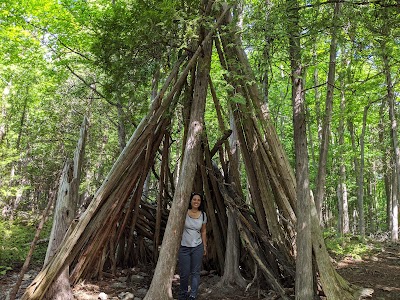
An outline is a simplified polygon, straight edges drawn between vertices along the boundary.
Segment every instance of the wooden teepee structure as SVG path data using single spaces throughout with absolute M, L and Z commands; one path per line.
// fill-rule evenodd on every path
M 117 265 L 128 265 L 135 262 L 132 245 L 136 246 L 139 256 L 148 254 L 143 239 L 151 240 L 153 245 L 151 259 L 158 258 L 152 284 L 145 299 L 171 299 L 171 279 L 173 275 L 189 195 L 195 187 L 205 191 L 210 230 L 215 243 L 209 243 L 210 260 L 223 272 L 228 226 L 228 214 L 234 221 L 245 247 L 262 272 L 267 284 L 285 299 L 290 299 L 288 289 L 293 287 L 295 270 L 296 200 L 295 178 L 272 123 L 267 110 L 262 102 L 245 53 L 231 20 L 231 8 L 227 5 L 218 8 L 214 6 L 214 1 L 203 1 L 202 13 L 210 17 L 217 10 L 213 28 L 200 28 L 198 48 L 189 55 L 180 58 L 154 100 L 149 112 L 140 123 L 83 215 L 76 219 L 59 249 L 26 290 L 21 299 L 42 299 L 52 283 L 67 266 L 72 266 L 71 282 L 75 283 L 80 279 L 92 276 L 100 276 L 106 264 L 114 272 Z M 213 49 L 217 50 L 221 64 L 227 71 L 226 80 L 235 88 L 234 93 L 244 99 L 243 103 L 231 102 L 232 118 L 234 122 L 247 177 L 251 202 L 245 203 L 240 186 L 238 170 L 231 166 L 232 156 L 227 138 L 232 131 L 225 129 L 222 116 L 218 113 L 221 132 L 226 132 L 211 149 L 204 130 L 204 112 L 208 86 L 211 92 L 217 113 L 220 106 L 210 79 L 211 54 Z M 354 289 L 334 271 L 325 248 L 316 215 L 313 219 L 313 250 L 322 289 L 329 299 L 353 299 Z M 182 93 L 188 96 L 188 115 L 185 136 L 185 143 L 177 185 L 172 184 L 168 164 L 171 116 Z M 156 208 L 141 200 L 144 183 L 158 153 L 161 153 L 159 180 L 159 194 Z M 172 207 L 167 209 L 165 199 L 173 193 Z M 219 164 L 213 162 L 213 156 L 219 152 Z M 158 249 L 162 235 L 164 237 L 159 255 Z

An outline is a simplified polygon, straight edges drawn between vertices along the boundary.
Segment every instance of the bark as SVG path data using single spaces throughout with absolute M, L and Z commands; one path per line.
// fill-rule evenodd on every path
M 157 199 L 156 222 L 154 232 L 154 244 L 153 249 L 154 261 L 157 261 L 159 253 L 160 237 L 161 228 L 162 212 L 163 205 L 162 203 L 164 198 L 166 198 L 166 191 L 168 184 L 166 183 L 167 179 L 167 170 L 169 154 L 169 139 L 170 137 L 168 133 L 164 137 L 164 141 L 162 155 L 160 174 L 159 185 L 159 190 Z
M 338 132 L 339 136 L 339 158 L 340 162 L 339 169 L 339 184 L 338 188 L 340 195 L 338 198 L 339 208 L 338 231 L 341 235 L 346 234 L 350 232 L 349 220 L 348 201 L 348 197 L 346 181 L 346 172 L 344 152 L 344 137 L 345 127 L 344 123 L 345 117 L 344 118 L 345 113 L 346 99 L 345 99 L 343 78 L 341 78 L 341 93 L 340 112 L 340 116 Z
M 198 59 L 194 98 L 192 103 L 188 133 L 188 137 L 186 141 L 185 151 L 183 156 L 181 169 L 166 229 L 162 243 L 160 254 L 151 284 L 147 293 L 144 299 L 147 300 L 157 299 L 161 300 L 166 299 L 172 299 L 171 285 L 176 263 L 177 255 L 182 234 L 187 207 L 187 199 L 189 199 L 193 186 L 201 143 L 201 136 L 203 129 L 205 102 L 208 83 L 211 59 L 211 44 L 210 39 L 204 39 L 202 43 L 202 56 Z M 207 35 L 202 32 L 204 37 Z
M 243 156 L 251 196 L 251 200 L 254 207 L 258 222 L 263 230 L 268 231 L 268 226 L 266 220 L 265 211 L 262 202 L 262 197 L 256 171 L 253 163 L 257 163 L 256 153 L 252 150 L 256 148 L 254 137 L 246 134 L 245 125 L 248 129 L 248 133 L 250 124 L 248 120 L 246 126 L 242 111 L 239 105 L 235 103 L 231 103 L 231 109 L 234 113 L 235 126 L 237 129 L 239 143 L 241 148 L 241 152 Z M 225 67 L 231 74 L 239 74 L 238 66 L 226 58 L 231 57 L 236 57 L 231 46 L 233 39 L 233 33 L 229 32 L 223 34 L 224 38 L 222 39 L 223 51 L 220 48 L 219 52 L 221 65 Z M 241 84 L 235 81 L 236 80 L 232 76 L 227 78 L 228 82 L 237 87 L 236 93 L 243 93 L 242 89 L 240 88 Z M 227 16 L 224 24 L 230 24 L 232 21 L 231 16 Z
M 54 212 L 54 217 L 52 230 L 51 232 L 44 265 L 46 265 L 49 260 L 54 254 L 64 238 L 65 234 L 75 215 L 77 207 L 73 200 L 78 198 L 73 194 L 78 192 L 76 183 L 76 179 L 73 175 L 73 164 L 68 160 L 65 164 L 63 172 L 60 181 L 59 189 Z M 73 299 L 73 296 L 69 281 L 69 266 L 66 266 L 65 268 L 58 277 L 51 285 L 44 298 L 45 299 Z
M 240 242 L 238 229 L 232 213 L 229 208 L 227 211 L 228 226 L 227 230 L 226 247 L 224 262 L 223 275 L 217 285 L 217 287 L 235 286 L 245 287 L 246 282 L 240 272 L 239 264 L 240 256 Z M 237 132 L 232 111 L 230 109 L 230 125 L 231 131 L 229 141 L 225 141 L 225 148 L 229 161 L 229 172 L 225 166 L 224 171 L 225 177 L 228 183 L 233 184 L 240 192 L 241 190 L 239 163 L 240 153 L 239 142 L 237 136 Z M 218 118 L 219 126 L 221 131 L 225 133 L 225 127 L 221 112 L 221 106 L 212 83 L 210 80 L 210 90 L 212 95 Z M 225 165 L 224 161 L 221 165 Z
M 362 132 L 360 136 L 360 163 L 358 185 L 358 203 L 359 225 L 359 229 L 362 240 L 365 236 L 365 229 L 364 206 L 364 177 L 365 155 L 365 140 L 366 122 L 369 105 L 367 105 L 364 109 L 363 117 Z
M 204 189 L 205 199 L 208 199 L 206 206 L 208 221 L 209 219 L 209 223 L 207 226 L 209 229 L 211 226 L 213 232 L 212 237 L 215 242 L 215 246 L 217 257 L 215 258 L 218 262 L 217 269 L 220 274 L 224 268 L 224 255 L 225 251 L 223 234 L 221 234 L 221 229 L 223 224 L 220 225 L 217 219 L 217 216 L 220 216 L 222 212 L 215 213 L 217 209 L 214 205 L 210 191 L 211 189 L 208 183 L 207 173 L 206 172 L 206 168 L 202 165 L 200 167 Z M 207 249 L 207 253 L 210 253 L 209 249 Z M 225 210 L 222 213 L 225 214 Z
M 227 226 L 228 222 L 226 212 L 226 208 L 223 199 L 220 194 L 218 190 L 218 184 L 213 176 L 209 176 L 209 181 L 207 178 L 207 174 L 209 174 L 213 168 L 212 156 L 209 149 L 207 140 L 203 141 L 204 149 L 204 155 L 205 169 L 203 165 L 201 171 L 203 177 L 203 181 L 204 189 L 206 195 L 206 199 L 210 199 L 206 203 L 207 212 L 213 226 L 212 229 L 214 238 L 216 243 L 215 247 L 216 247 L 218 257 L 219 265 L 219 272 L 222 273 L 224 266 L 224 258 L 226 246 Z
M 288 8 L 290 12 L 289 16 L 293 22 L 290 26 L 289 31 L 289 51 L 291 63 L 292 95 L 294 135 L 296 166 L 295 168 L 296 180 L 297 212 L 296 210 L 297 222 L 296 229 L 297 233 L 296 242 L 297 249 L 296 262 L 295 296 L 297 300 L 306 300 L 313 299 L 314 295 L 313 270 L 312 266 L 311 229 L 311 214 L 310 195 L 307 144 L 305 111 L 303 87 L 303 71 L 301 61 L 300 34 L 297 31 L 299 18 L 297 9 L 298 5 L 297 1 L 288 2 Z
M 384 179 L 385 192 L 386 202 L 386 225 L 388 229 L 390 228 L 391 220 L 391 187 L 388 172 L 389 167 L 388 161 L 389 161 L 387 153 L 387 148 L 385 145 L 385 127 L 384 112 L 386 108 L 386 103 L 387 103 L 386 99 L 383 99 L 381 104 L 379 113 L 380 117 L 379 126 L 379 144 L 381 147 L 383 167 L 382 171 Z
M 332 265 L 331 260 L 328 254 L 319 224 L 319 220 L 315 205 L 310 197 L 311 204 L 312 242 L 313 251 L 318 269 L 320 281 L 327 299 L 332 300 L 351 300 L 360 299 L 357 295 L 359 290 L 349 285 L 347 281 L 342 278 L 335 270 Z
M 338 19 L 340 14 L 341 3 L 336 3 L 335 5 L 333 18 L 332 22 L 330 52 L 329 68 L 328 73 L 327 88 L 327 92 L 325 106 L 325 111 L 319 155 L 319 159 L 317 177 L 315 201 L 316 199 L 316 208 L 322 225 L 323 221 L 322 209 L 325 196 L 326 168 L 327 159 L 329 147 L 329 143 L 331 132 L 330 128 L 331 124 L 333 105 L 333 97 L 335 81 L 336 62 L 337 42 L 337 37 L 339 33 Z
M 224 268 L 223 275 L 217 285 L 219 287 L 224 288 L 227 286 L 238 286 L 242 288 L 246 287 L 246 281 L 243 277 L 240 272 L 239 264 L 240 256 L 240 242 L 238 228 L 235 220 L 234 215 L 230 208 L 227 209 L 228 221 L 228 232 L 226 246 L 227 244 L 225 255 Z
M 241 48 L 241 42 L 234 30 L 221 29 L 221 35 L 223 50 L 219 49 L 219 43 L 216 44 L 222 66 L 228 70 L 230 74 L 237 76 L 227 76 L 228 81 L 236 88 L 236 93 L 241 94 L 247 103 L 247 107 L 239 103 L 231 105 L 235 115 L 235 124 L 238 129 L 238 136 L 248 179 L 251 198 L 260 227 L 271 236 L 273 240 L 279 244 L 279 248 L 284 252 L 288 251 L 285 239 L 283 238 L 284 234 L 281 227 L 278 223 L 274 198 L 281 195 L 273 193 L 282 187 L 275 187 L 267 178 L 271 173 L 278 172 L 280 176 L 274 177 L 280 179 L 279 183 L 286 187 L 287 179 L 292 178 L 290 173 L 285 173 L 287 165 L 285 159 L 285 154 L 281 152 L 282 148 L 278 142 L 275 130 L 269 122 L 268 115 L 262 113 L 265 109 L 260 100 L 260 95 L 255 85 L 249 85 L 248 82 L 255 82 L 254 77 L 249 66 L 246 55 Z M 260 125 L 254 125 L 254 118 L 248 116 L 252 115 L 251 106 L 255 106 L 256 115 L 263 123 L 267 138 L 267 142 L 263 140 L 261 141 L 254 134 L 255 127 Z M 268 149 L 268 154 L 266 160 L 271 161 L 269 165 L 276 169 L 270 169 L 261 164 L 260 158 L 265 154 L 259 146 L 265 144 Z M 277 273 L 278 269 L 275 261 L 270 254 L 267 254 L 271 268 Z M 228 16 L 224 24 L 229 24 L 229 28 L 232 28 L 232 20 Z M 280 153 L 280 157 L 274 157 L 274 153 Z M 286 194 L 291 194 L 288 189 Z M 230 46 L 233 44 L 237 45 L 234 47 Z M 283 168 L 278 171 L 281 166 Z
M 249 231 L 243 226 L 241 222 L 237 222 L 237 225 L 242 238 L 248 250 L 255 261 L 262 271 L 266 278 L 268 282 L 276 292 L 280 295 L 283 300 L 287 300 L 290 299 L 283 287 L 279 282 L 277 277 L 274 276 L 274 275 L 266 265 L 265 263 L 266 259 L 263 255 L 259 248 L 257 244 L 252 237 Z M 237 219 L 237 216 L 234 215 L 234 218 Z
M 125 121 L 124 114 L 123 105 L 121 101 L 121 96 L 119 95 L 116 96 L 118 97 L 116 107 L 117 105 L 118 119 L 117 127 L 118 129 L 118 138 L 120 151 L 122 152 L 123 150 L 126 146 L 126 133 L 125 124 L 124 119 Z
M 223 199 L 222 199 L 218 190 L 218 185 L 212 176 L 210 179 L 210 190 L 213 191 L 213 198 L 207 198 L 210 199 L 215 199 L 214 204 L 215 202 L 215 210 L 210 209 L 209 213 L 214 215 L 217 211 L 217 216 L 216 220 L 218 221 L 218 227 L 221 235 L 220 240 L 221 243 L 220 246 L 224 250 L 221 252 L 225 252 L 225 246 L 226 241 L 225 237 L 227 236 L 227 223 L 228 223 L 227 219 L 226 210 Z M 204 141 L 204 159 L 207 170 L 212 170 L 213 166 L 212 155 L 208 146 L 208 141 Z M 223 255 L 222 260 L 223 262 Z M 203 183 L 204 185 L 204 180 Z
M 359 151 L 357 151 L 355 135 L 353 122 L 350 120 L 348 120 L 348 129 L 350 133 L 353 152 L 353 156 L 355 174 L 357 183 L 357 196 L 358 202 L 357 209 L 358 215 L 360 211 L 360 204 L 364 201 L 360 199 L 364 198 L 363 197 L 363 187 L 361 171 L 361 166 L 360 168 L 361 163 L 356 154 Z M 358 224 L 358 230 L 361 236 L 363 237 L 362 233 L 365 228 L 364 222 L 364 218 L 362 218 L 359 214 L 358 219 L 359 217 Z
M 282 285 L 279 281 L 279 277 L 272 273 L 269 267 L 266 263 L 268 261 L 261 250 L 248 227 L 243 224 L 248 222 L 239 211 L 237 205 L 243 202 L 242 200 L 237 201 L 237 197 L 235 196 L 231 197 L 227 190 L 224 186 L 220 180 L 220 190 L 223 195 L 225 201 L 232 214 L 237 226 L 242 240 L 245 246 L 249 252 L 251 256 L 262 271 L 267 281 L 276 292 L 280 295 L 282 299 L 289 299 L 288 295 Z
M 0 126 L 0 143 L 1 145 L 4 140 L 6 135 L 6 124 L 5 122 L 7 114 L 6 104 L 7 102 L 7 98 L 10 92 L 11 84 L 11 82 L 7 82 L 7 84 L 3 90 L 2 93 L 2 102 L 0 107 L 1 111 Z
M 130 223 L 129 230 L 129 237 L 127 245 L 128 245 L 125 257 L 125 265 L 127 265 L 128 257 L 131 252 L 133 245 L 134 232 L 135 230 L 137 219 L 139 215 L 139 208 L 143 193 L 143 189 L 151 167 L 155 153 L 154 149 L 158 149 L 158 146 L 164 133 L 163 129 L 161 129 L 157 132 L 161 133 L 160 136 L 159 141 L 154 140 L 150 139 L 147 144 L 147 149 L 146 154 L 144 159 L 143 170 L 141 174 L 140 179 L 137 185 L 133 199 L 133 215 Z M 154 135 L 152 139 L 156 139 L 156 135 Z
M 398 241 L 398 207 L 400 188 L 400 149 L 398 140 L 397 127 L 397 120 L 395 108 L 395 97 L 391 75 L 390 68 L 389 58 L 386 52 L 387 52 L 386 45 L 382 42 L 382 46 L 384 54 L 383 56 L 385 80 L 387 92 L 387 96 L 389 107 L 389 114 L 391 125 L 391 134 L 392 142 L 393 160 L 395 165 L 394 167 L 392 200 L 391 229 L 391 238 L 394 242 Z

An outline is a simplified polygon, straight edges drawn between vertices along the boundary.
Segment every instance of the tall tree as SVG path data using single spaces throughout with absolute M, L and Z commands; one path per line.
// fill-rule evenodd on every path
M 391 236 L 392 241 L 398 241 L 398 208 L 400 188 L 400 148 L 398 139 L 397 128 L 397 116 L 395 108 L 395 94 L 393 89 L 392 76 L 390 70 L 390 65 L 389 58 L 384 40 L 381 45 L 383 53 L 383 71 L 385 75 L 385 80 L 387 92 L 387 98 L 389 109 L 389 114 L 391 126 L 391 132 L 392 146 L 394 166 L 393 170 L 394 170 L 392 178 L 392 195 Z
M 346 181 L 346 165 L 344 157 L 345 157 L 345 145 L 344 141 L 345 131 L 345 120 L 346 98 L 344 88 L 344 77 L 342 72 L 340 76 L 340 98 L 341 96 L 340 105 L 340 115 L 338 131 L 339 137 L 338 141 L 340 166 L 339 164 L 339 172 L 338 195 L 338 233 L 341 235 L 349 233 L 350 228 L 349 227 L 348 197 Z M 343 63 L 346 62 L 342 59 Z
M 311 208 L 309 178 L 309 172 L 308 167 L 309 163 L 307 147 L 307 143 L 305 101 L 303 89 L 303 68 L 301 60 L 301 44 L 299 28 L 299 24 L 298 1 L 287 1 L 288 11 L 289 51 L 291 66 L 292 98 L 293 112 L 294 134 L 296 161 L 295 169 L 296 173 L 296 186 L 297 208 L 296 214 L 297 218 L 297 225 L 296 229 L 297 233 L 296 244 L 297 248 L 296 265 L 296 278 L 295 283 L 296 299 L 301 300 L 312 299 L 314 294 L 314 289 L 312 259 L 311 226 Z
M 331 37 L 331 41 L 329 55 L 329 63 L 327 83 L 327 91 L 325 105 L 325 110 L 320 147 L 319 152 L 319 159 L 317 176 L 315 201 L 317 210 L 322 225 L 324 223 L 323 218 L 322 209 L 325 196 L 326 168 L 327 159 L 330 142 L 331 130 L 331 123 L 333 106 L 333 102 L 335 83 L 336 65 L 337 43 L 339 32 L 339 22 L 341 3 L 335 3 L 331 31 L 330 33 Z

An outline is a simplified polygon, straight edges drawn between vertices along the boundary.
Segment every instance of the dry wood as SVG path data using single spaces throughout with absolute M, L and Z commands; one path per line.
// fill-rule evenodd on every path
M 268 283 L 270 284 L 275 291 L 279 293 L 282 299 L 287 300 L 291 299 L 286 293 L 282 285 L 278 281 L 274 274 L 271 273 L 267 265 L 265 264 L 266 258 L 263 257 L 262 253 L 253 239 L 251 235 L 246 228 L 242 226 L 241 222 L 237 222 L 237 225 L 242 238 L 244 239 L 246 246 L 250 253 L 253 258 L 262 271 L 266 278 Z
M 286 273 L 280 274 L 276 274 L 276 278 L 286 278 L 286 280 L 290 282 L 290 278 L 294 278 L 294 267 L 295 263 L 292 255 L 278 249 L 273 243 L 267 233 L 261 230 L 254 220 L 254 216 L 250 214 L 246 205 L 238 192 L 238 190 L 234 185 L 224 184 L 222 175 L 215 165 L 214 170 L 214 175 L 218 182 L 221 193 L 224 195 L 224 199 L 229 209 L 234 209 L 237 218 L 240 218 L 240 222 L 249 230 L 257 241 L 264 246 L 265 250 L 273 254 L 275 258 L 274 261 L 278 262 Z M 266 261 L 271 262 L 270 257 Z
M 222 199 L 218 190 L 218 185 L 212 177 L 210 179 L 211 186 L 210 187 L 207 181 L 207 187 L 204 187 L 204 189 L 208 188 L 212 191 L 214 191 L 213 195 L 215 200 L 215 209 L 217 212 L 218 217 L 217 220 L 219 224 L 219 228 L 221 229 L 221 242 L 224 246 L 226 241 L 225 238 L 227 235 L 227 226 L 228 222 L 227 221 L 226 210 L 223 199 Z M 212 171 L 213 165 L 212 159 L 208 145 L 207 139 L 203 140 L 204 150 L 204 158 L 205 166 L 207 171 Z M 214 210 L 210 211 L 214 213 Z M 212 199 L 211 197 L 207 199 Z
M 161 230 L 162 210 L 163 205 L 162 202 L 165 196 L 165 190 L 169 184 L 166 184 L 167 174 L 167 169 L 169 157 L 169 141 L 170 137 L 167 131 L 164 138 L 164 140 L 160 172 L 159 189 L 157 199 L 156 222 L 154 232 L 153 253 L 154 261 L 157 261 L 159 253 L 160 237 Z
M 52 230 L 50 235 L 50 239 L 44 263 L 44 266 L 54 254 L 60 245 L 64 237 L 76 214 L 78 205 L 79 193 L 79 187 L 87 135 L 88 123 L 86 116 L 85 116 L 81 126 L 79 139 L 74 154 L 74 159 L 72 163 L 68 160 L 65 164 L 61 178 L 55 207 Z M 56 280 L 55 279 L 46 294 L 45 299 L 50 299 L 54 300 L 59 299 L 65 300 L 69 299 L 73 299 L 72 291 L 69 280 L 69 266 L 66 266 L 65 268 Z
M 247 143 L 244 133 L 242 129 L 242 124 L 240 123 L 241 117 L 241 112 L 237 109 L 233 109 L 235 118 L 234 116 L 235 123 L 237 130 L 238 138 L 240 145 L 241 153 L 243 157 L 244 163 L 246 170 L 247 177 L 249 184 L 249 188 L 253 205 L 256 213 L 257 219 L 261 229 L 266 232 L 268 231 L 268 227 L 264 210 L 262 206 L 262 201 L 260 196 L 257 178 L 254 168 L 253 168 L 251 155 L 249 149 L 252 145 L 249 143 Z
M 193 186 L 197 163 L 199 156 L 201 137 L 203 130 L 205 103 L 211 60 L 211 45 L 210 40 L 214 30 L 210 30 L 212 31 L 206 35 L 201 44 L 202 55 L 198 59 L 196 79 L 193 102 L 191 107 L 190 120 L 188 131 L 188 136 L 182 161 L 182 165 L 167 225 L 164 237 L 169 237 L 163 239 L 162 245 L 159 258 L 149 290 L 144 300 L 156 299 L 162 300 L 172 298 L 171 283 L 176 263 L 177 253 L 183 229 L 187 206 L 187 202 Z
M 225 249 L 225 245 L 223 237 L 221 233 L 221 228 L 217 219 L 216 220 L 216 216 L 220 216 L 221 213 L 215 214 L 215 209 L 214 205 L 210 191 L 206 169 L 203 164 L 200 167 L 203 183 L 204 188 L 205 198 L 208 199 L 206 207 L 207 207 L 207 214 L 210 225 L 211 224 L 213 235 L 215 242 L 215 246 L 217 255 L 217 259 L 219 264 L 219 269 L 220 273 L 223 270 L 223 266 Z

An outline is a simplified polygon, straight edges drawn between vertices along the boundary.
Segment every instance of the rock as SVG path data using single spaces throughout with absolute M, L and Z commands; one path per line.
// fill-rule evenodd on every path
M 124 282 L 115 282 L 110 285 L 112 288 L 116 288 L 125 289 L 127 288 L 127 284 Z
M 109 299 L 108 298 L 107 294 L 103 293 L 105 292 L 102 292 L 98 295 L 98 299 L 103 300 Z
M 118 279 L 117 280 L 121 282 L 127 282 L 128 278 L 129 277 L 118 277 Z
M 148 290 L 144 288 L 141 288 L 138 290 L 137 291 L 138 296 L 145 296 L 146 295 Z
M 127 293 L 126 295 L 125 293 L 125 297 L 121 300 L 130 300 L 136 298 L 133 296 L 135 295 L 131 293 Z
M 24 274 L 23 279 L 23 281 L 27 281 L 31 279 L 32 277 L 32 275 L 28 274 Z
M 130 300 L 134 299 L 134 294 L 133 294 L 129 292 L 123 292 L 119 294 L 118 297 L 119 299 L 124 300 Z
M 135 275 L 131 275 L 130 280 L 131 278 L 131 282 L 140 282 L 144 280 L 144 277 L 138 274 L 133 274 Z

